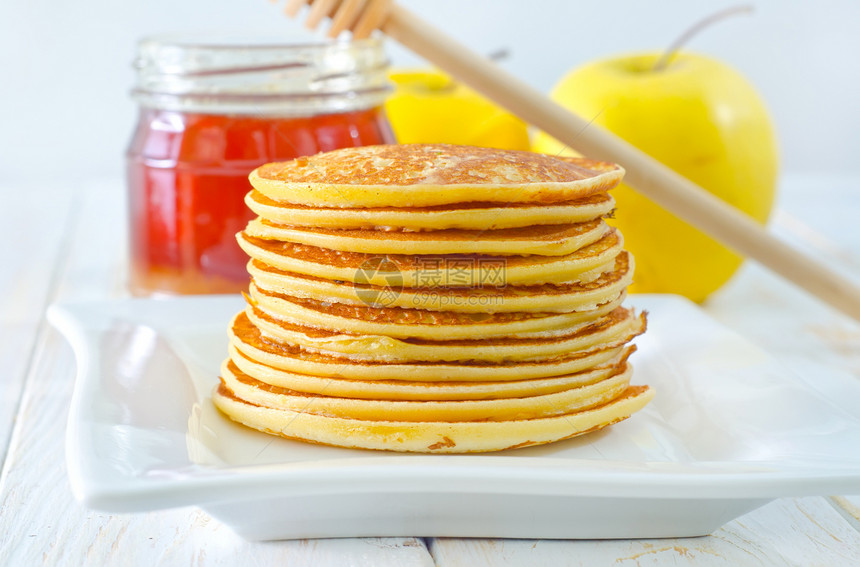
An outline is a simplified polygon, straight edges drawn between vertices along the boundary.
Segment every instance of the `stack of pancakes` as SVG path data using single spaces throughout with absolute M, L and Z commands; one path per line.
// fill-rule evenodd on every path
M 647 386 L 631 386 L 630 340 L 645 330 L 645 316 L 622 306 L 634 265 L 619 233 L 603 221 L 615 205 L 607 191 L 619 183 L 624 171 L 616 165 L 576 158 L 557 158 L 533 153 L 446 145 L 394 145 L 344 149 L 259 168 L 249 176 L 254 189 L 245 201 L 258 216 L 237 238 L 250 257 L 247 307 L 231 322 L 229 355 L 213 398 L 217 407 L 229 417 L 248 426 L 285 437 L 336 446 L 418 452 L 483 452 L 547 443 L 593 431 L 626 418 L 644 406 L 654 394 Z

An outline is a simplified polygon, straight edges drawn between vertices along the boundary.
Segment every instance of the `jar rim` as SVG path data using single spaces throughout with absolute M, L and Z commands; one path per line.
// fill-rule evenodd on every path
M 280 38 L 270 34 L 261 35 L 253 32 L 219 31 L 202 31 L 198 32 L 170 32 L 150 35 L 142 37 L 137 43 L 138 49 L 143 45 L 154 45 L 223 50 L 242 48 L 253 49 L 315 48 L 320 47 L 327 48 L 341 46 L 378 46 L 383 44 L 383 39 L 378 35 L 356 40 L 343 37 L 328 39 L 311 39 L 291 40 L 287 38 Z
M 141 105 L 169 110 L 218 113 L 233 112 L 271 113 L 300 115 L 357 110 L 381 105 L 391 88 L 387 73 L 389 65 L 382 39 L 378 36 L 360 40 L 338 39 L 319 41 L 274 41 L 270 36 L 232 32 L 199 32 L 191 34 L 172 33 L 149 36 L 139 40 L 133 67 L 137 70 L 137 83 L 131 94 Z

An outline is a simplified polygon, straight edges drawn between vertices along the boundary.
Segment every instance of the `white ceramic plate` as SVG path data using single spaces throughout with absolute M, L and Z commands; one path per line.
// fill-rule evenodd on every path
M 76 352 L 78 368 L 67 433 L 68 471 L 75 494 L 88 507 L 113 512 L 132 512 L 197 504 L 248 539 L 360 536 L 415 536 L 575 538 L 679 537 L 705 534 L 776 497 L 860 493 L 860 386 L 817 376 L 797 376 L 751 344 L 714 322 L 692 303 L 675 296 L 633 296 L 629 302 L 650 312 L 648 332 L 637 340 L 634 381 L 656 387 L 656 399 L 642 412 L 601 432 L 555 444 L 486 455 L 411 455 L 332 448 L 279 439 L 238 426 L 220 415 L 209 399 L 227 348 L 227 323 L 243 304 L 237 295 L 159 300 L 132 300 L 52 306 L 48 317 L 67 337 Z

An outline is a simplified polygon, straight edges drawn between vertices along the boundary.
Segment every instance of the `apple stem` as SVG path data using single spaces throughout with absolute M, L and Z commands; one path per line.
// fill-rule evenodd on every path
M 510 55 L 509 49 L 505 47 L 501 47 L 491 52 L 487 56 L 487 58 L 494 62 L 502 61 L 508 59 Z
M 653 71 L 661 71 L 665 69 L 678 52 L 692 37 L 696 35 L 705 28 L 710 26 L 715 23 L 735 15 L 753 13 L 753 6 L 750 4 L 745 4 L 724 9 L 712 14 L 701 20 L 689 28 L 673 42 L 657 61 L 653 67 Z

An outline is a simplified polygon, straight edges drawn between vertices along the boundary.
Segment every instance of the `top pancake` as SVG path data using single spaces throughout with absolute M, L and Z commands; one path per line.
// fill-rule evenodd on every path
M 529 152 L 442 144 L 388 145 L 347 148 L 285 162 L 267 164 L 254 170 L 249 178 L 253 188 L 276 202 L 329 207 L 422 207 L 471 202 L 510 203 L 554 203 L 575 200 L 609 190 L 620 182 L 624 172 L 618 165 L 581 158 L 557 157 Z

